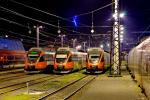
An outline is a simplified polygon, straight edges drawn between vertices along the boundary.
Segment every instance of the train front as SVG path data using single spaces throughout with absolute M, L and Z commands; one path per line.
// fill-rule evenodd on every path
M 36 49 L 37 50 L 32 50 L 34 49 L 30 50 L 29 49 L 27 56 L 28 57 L 26 63 L 25 62 L 25 66 L 24 70 L 28 72 L 32 72 L 35 71 L 33 72 L 38 71 L 41 69 L 44 69 L 42 67 L 44 66 L 38 62 L 40 61 L 38 60 L 42 60 L 40 59 L 41 57 L 40 58 L 41 51 Z
M 87 62 L 86 67 L 86 71 L 89 73 L 99 73 L 103 71 L 104 71 L 104 59 L 103 52 L 101 51 L 90 51 L 89 53 L 88 51 Z
M 73 65 L 73 61 L 71 61 L 70 56 L 71 58 L 71 54 L 70 51 L 63 49 L 59 50 L 56 51 L 56 52 L 54 64 L 54 73 L 66 73 L 70 72 L 73 68 L 72 69 Z

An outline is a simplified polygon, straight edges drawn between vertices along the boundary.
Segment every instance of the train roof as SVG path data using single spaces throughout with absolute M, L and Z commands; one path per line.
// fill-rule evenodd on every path
M 150 35 L 149 37 L 139 44 L 136 48 L 139 49 L 143 47 L 148 44 L 150 44 Z
M 21 41 L 17 40 L 10 39 L 6 38 L 0 38 L 0 50 L 18 50 L 16 51 L 20 50 L 25 51 L 24 47 Z
M 34 50 L 47 51 L 53 51 L 54 53 L 55 49 L 54 48 L 50 48 L 46 47 L 42 48 L 44 47 L 33 47 L 29 49 L 29 51 Z
M 105 51 L 101 48 L 99 47 L 92 47 L 94 48 L 89 48 L 88 47 L 87 52 L 94 51 Z

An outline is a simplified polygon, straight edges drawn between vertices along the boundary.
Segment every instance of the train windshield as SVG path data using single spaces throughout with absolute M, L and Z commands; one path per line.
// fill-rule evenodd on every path
M 65 62 L 65 61 L 67 58 L 67 54 L 57 54 L 56 57 L 56 61 L 57 63 L 61 63 Z
M 28 53 L 28 60 L 34 62 L 37 60 L 40 55 L 40 52 L 32 51 Z
M 89 61 L 92 63 L 97 63 L 99 61 L 100 57 L 100 55 L 90 55 L 89 57 Z

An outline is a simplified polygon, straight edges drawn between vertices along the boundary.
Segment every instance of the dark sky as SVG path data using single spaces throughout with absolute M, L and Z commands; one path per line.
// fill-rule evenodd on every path
M 28 33 L 29 28 L 33 28 L 34 25 L 40 25 L 44 26 L 44 27 L 43 31 L 48 32 L 44 34 L 50 36 L 48 37 L 41 36 L 40 38 L 46 40 L 53 42 L 56 40 L 58 43 L 59 39 L 57 36 L 58 36 L 57 29 L 49 25 L 44 24 L 39 22 L 27 19 L 14 14 L 10 14 L 13 13 L 7 10 L 9 10 L 14 11 L 34 19 L 54 25 L 57 27 L 57 23 L 59 19 L 60 21 L 60 26 L 66 28 L 70 30 L 74 30 L 85 34 L 91 34 L 90 32 L 91 28 L 90 27 L 74 27 L 73 23 L 54 17 L 40 12 L 27 7 L 25 7 L 20 4 L 14 3 L 14 1 L 12 0 L 0 0 L 0 6 L 5 8 L 7 9 L 0 8 L 0 15 L 1 19 L 0 22 L 0 26 L 1 32 L 5 32 L 9 31 L 24 35 L 31 37 L 36 37 L 35 32 L 35 30 L 32 30 L 32 34 Z M 71 20 L 74 15 L 78 15 L 89 12 L 96 9 L 104 6 L 111 3 L 113 1 L 111 0 L 14 0 L 18 2 L 41 10 L 58 16 L 64 18 Z M 130 42 L 136 43 L 137 41 L 137 37 L 144 33 L 138 32 L 141 31 L 149 31 L 150 13 L 150 0 L 120 0 L 120 11 L 124 11 L 126 14 L 125 18 L 121 20 L 121 25 L 122 23 L 125 27 L 125 42 L 130 40 Z M 93 14 L 94 19 L 93 20 L 94 26 L 108 26 L 112 25 L 111 21 L 107 20 L 111 18 L 112 12 L 112 7 L 110 6 L 106 8 L 98 11 Z M 91 26 L 91 18 L 92 14 L 90 12 L 90 14 L 79 16 L 77 17 L 78 23 L 79 26 Z M 88 43 L 87 36 L 80 36 L 80 33 L 75 33 L 70 31 L 64 30 L 63 33 L 68 34 L 68 39 L 67 37 L 66 41 L 72 41 L 69 39 L 74 38 L 79 38 L 77 39 L 82 41 L 80 42 L 87 41 Z M 95 28 L 95 33 L 93 34 L 105 34 L 109 31 L 113 29 L 110 28 Z M 9 33 L 9 35 L 17 37 L 20 39 L 26 39 L 28 40 L 29 38 L 18 35 L 12 34 L 14 33 Z M 97 39 L 103 39 L 107 37 L 103 37 L 97 38 L 93 37 L 93 43 L 96 43 Z M 27 28 L 17 25 L 9 21 L 13 21 L 22 25 L 26 26 Z M 70 34 L 74 34 L 78 36 L 70 36 Z M 146 32 L 143 36 L 146 35 L 150 35 Z M 54 36 L 49 35 L 51 32 Z M 27 44 L 24 40 L 24 44 L 26 44 L 27 46 Z M 64 27 L 66 26 L 72 26 L 70 27 Z M 34 43 L 30 45 L 35 45 Z M 5 18 L 5 22 L 4 19 L 1 18 Z M 80 24 L 79 23 L 82 23 L 82 25 Z

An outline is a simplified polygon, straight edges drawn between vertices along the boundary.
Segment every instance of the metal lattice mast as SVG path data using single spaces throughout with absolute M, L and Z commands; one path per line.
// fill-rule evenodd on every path
M 119 0 L 113 0 L 114 4 L 113 6 L 114 16 L 113 14 L 114 19 L 113 28 L 112 39 L 110 40 L 112 40 L 111 44 L 112 42 L 111 49 L 111 67 L 110 74 L 113 75 L 120 75 L 121 74 L 120 71 L 120 40 L 119 25 L 120 27 L 119 23 L 120 25 L 119 20 Z

